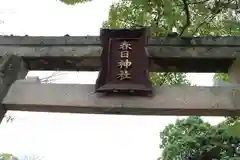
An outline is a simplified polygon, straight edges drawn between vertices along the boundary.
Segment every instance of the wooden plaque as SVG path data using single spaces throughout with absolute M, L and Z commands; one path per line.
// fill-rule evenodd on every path
M 144 93 L 151 94 L 152 92 L 152 85 L 149 79 L 149 72 L 148 70 L 149 66 L 149 62 L 146 51 L 145 46 L 147 42 L 148 38 L 148 31 L 145 27 L 141 29 L 120 29 L 116 30 L 106 29 L 102 29 L 100 35 L 101 41 L 103 48 L 101 58 L 102 68 L 99 74 L 98 78 L 96 82 L 96 92 L 127 92 L 140 94 Z

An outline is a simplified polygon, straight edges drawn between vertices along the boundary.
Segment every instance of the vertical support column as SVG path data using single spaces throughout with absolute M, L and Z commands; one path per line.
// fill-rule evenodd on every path
M 18 79 L 24 79 L 28 71 L 21 57 L 14 55 L 4 55 L 0 60 L 0 103 L 0 124 L 2 120 L 3 119 L 6 112 L 7 111 L 2 104 L 2 101 L 7 93 L 13 82 Z
M 235 59 L 232 64 L 228 70 L 229 79 L 233 82 L 232 83 L 236 85 L 237 83 L 239 86 L 240 82 L 240 59 L 239 57 Z

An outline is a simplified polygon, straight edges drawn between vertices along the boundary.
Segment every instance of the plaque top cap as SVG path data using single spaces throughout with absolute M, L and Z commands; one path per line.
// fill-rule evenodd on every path
M 131 28 L 129 29 L 125 28 L 117 29 L 105 28 L 101 28 L 100 33 L 100 39 L 104 39 L 108 37 L 115 38 L 135 38 L 140 37 L 138 38 L 143 37 L 148 38 L 150 34 L 150 30 L 149 27 L 145 27 L 141 28 Z

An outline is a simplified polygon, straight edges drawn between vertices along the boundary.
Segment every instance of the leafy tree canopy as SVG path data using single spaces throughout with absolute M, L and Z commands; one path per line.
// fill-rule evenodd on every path
M 189 159 L 196 160 L 194 159 L 201 160 L 206 160 L 215 158 L 219 160 L 229 160 L 229 159 L 233 160 L 240 156 L 240 139 L 239 135 L 234 137 L 229 131 L 229 126 L 230 128 L 233 121 L 229 119 L 219 124 L 214 126 L 207 123 L 203 121 L 200 117 L 193 116 L 185 119 L 178 120 L 173 124 L 168 125 L 160 134 L 162 141 L 160 146 L 163 150 L 162 155 L 163 160 L 184 160 Z
M 140 25 L 151 26 L 153 31 L 153 35 L 159 36 L 160 35 L 165 35 L 170 32 L 175 28 L 179 34 L 190 35 L 195 35 L 193 36 L 202 35 L 239 35 L 240 28 L 238 15 L 240 11 L 239 8 L 240 5 L 238 1 L 234 0 L 121 0 L 118 2 L 113 4 L 109 12 L 109 17 L 108 22 L 105 22 L 105 26 L 113 28 L 126 27 L 131 27 L 135 25 Z M 60 0 L 67 4 L 74 4 L 88 2 L 92 0 Z

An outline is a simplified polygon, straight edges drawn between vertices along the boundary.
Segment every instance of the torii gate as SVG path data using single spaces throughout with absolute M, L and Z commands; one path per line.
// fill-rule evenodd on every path
M 159 86 L 154 88 L 154 97 L 105 96 L 94 92 L 94 85 L 71 84 L 43 84 L 38 81 L 32 81 L 24 79 L 29 70 L 49 70 L 72 71 L 98 71 L 101 67 L 100 58 L 102 47 L 99 37 L 90 36 L 82 37 L 73 37 L 69 36 L 57 37 L 41 37 L 19 36 L 0 36 L 0 49 L 1 63 L 0 70 L 1 74 L 0 93 L 1 102 L 0 113 L 0 119 L 1 121 L 7 110 L 52 112 L 83 113 L 110 114 L 141 115 L 191 115 L 214 116 L 233 116 L 240 115 L 240 86 L 218 87 L 174 86 Z M 150 62 L 149 70 L 156 72 L 227 72 L 236 57 L 240 55 L 240 37 L 155 37 L 150 39 L 146 47 L 148 52 L 148 58 Z

